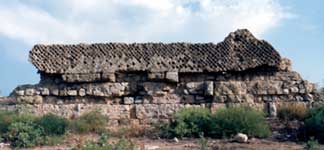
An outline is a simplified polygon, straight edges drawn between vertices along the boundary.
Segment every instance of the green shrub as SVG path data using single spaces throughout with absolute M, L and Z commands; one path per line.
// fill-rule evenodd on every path
M 64 137 L 65 136 L 60 135 L 54 135 L 50 136 L 44 136 L 43 138 L 42 145 L 50 145 L 48 146 L 57 145 L 59 144 L 63 141 Z
M 185 137 L 183 136 L 190 137 L 199 137 L 200 134 L 205 132 L 205 129 L 211 114 L 209 110 L 204 108 L 185 108 L 180 110 L 173 115 L 173 118 L 171 124 L 165 124 L 159 127 L 164 132 L 164 136 L 169 137 L 175 136 L 180 137 Z
M 23 114 L 19 114 L 15 117 L 14 118 L 14 122 L 24 122 L 26 123 L 31 122 L 35 122 L 38 118 L 38 117 L 32 114 L 25 113 Z
M 21 114 L 11 111 L 0 111 L 0 132 L 4 141 L 10 142 L 13 147 L 31 147 L 39 145 L 54 145 L 60 142 L 62 138 L 57 135 L 63 135 L 67 126 L 67 120 L 54 115 L 50 114 L 45 115 L 40 118 L 34 115 L 30 114 Z
M 309 137 L 314 137 L 314 138 L 319 140 L 319 142 L 324 143 L 324 106 L 321 107 L 313 109 L 311 109 L 307 118 L 305 119 L 304 124 L 305 124 L 303 129 L 302 133 L 304 137 L 301 138 L 304 138 L 309 139 Z
M 10 125 L 16 122 L 31 122 L 35 121 L 36 117 L 30 114 L 19 114 L 13 111 L 1 110 L 0 111 L 0 133 L 3 134 L 7 132 Z
M 294 103 L 294 104 L 285 105 L 280 107 L 279 106 L 278 113 L 278 118 L 284 121 L 291 121 L 296 120 L 303 121 L 306 117 L 308 112 L 307 111 L 307 107 L 303 104 Z
M 230 107 L 230 108 L 218 110 L 215 114 L 213 114 L 208 125 L 208 132 L 206 132 L 208 136 L 220 138 L 225 137 L 229 137 L 234 135 L 238 133 L 244 133 L 250 136 L 261 137 L 267 137 L 270 133 L 270 129 L 267 123 L 263 113 L 248 107 Z
M 307 141 L 304 148 L 306 150 L 318 150 L 319 149 L 318 146 L 318 141 L 316 140 L 312 137 L 311 136 L 310 140 Z
M 66 131 L 66 129 L 68 125 L 68 121 L 64 118 L 57 116 L 53 114 L 46 114 L 36 121 L 37 124 L 44 129 L 44 133 L 47 135 L 63 135 Z
M 119 139 L 116 144 L 110 144 L 106 141 L 108 140 L 106 136 L 102 134 L 98 142 L 90 141 L 86 141 L 84 144 L 77 147 L 72 148 L 76 150 L 82 149 L 80 150 L 135 150 L 135 146 L 131 141 L 124 138 Z
M 69 128 L 72 132 L 80 133 L 95 132 L 99 132 L 104 131 L 107 125 L 108 121 L 107 117 L 101 114 L 99 110 L 95 110 L 85 114 L 74 120 L 70 121 Z
M 17 114 L 11 111 L 1 110 L 0 111 L 0 134 L 6 133 L 8 131 L 8 127 L 14 122 L 15 117 Z
M 39 145 L 43 142 L 43 133 L 42 128 L 36 125 L 35 123 L 31 122 L 15 122 L 9 126 L 7 136 L 6 136 L 8 141 L 10 141 L 12 146 L 17 147 L 30 147 L 34 146 Z
M 201 136 L 198 142 L 199 142 L 200 148 L 200 150 L 208 150 L 209 149 L 208 146 L 208 141 L 202 134 Z

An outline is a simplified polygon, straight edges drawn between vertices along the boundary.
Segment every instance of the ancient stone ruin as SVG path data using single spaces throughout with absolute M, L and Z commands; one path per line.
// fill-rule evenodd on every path
M 184 107 L 206 107 L 213 111 L 222 107 L 242 105 L 248 105 L 265 111 L 270 115 L 275 115 L 277 106 L 283 103 L 296 102 L 304 103 L 311 106 L 313 98 L 314 85 L 301 78 L 299 74 L 291 70 L 291 63 L 288 59 L 282 58 L 276 50 L 266 41 L 257 39 L 247 30 L 237 30 L 226 37 L 224 41 L 217 44 L 211 43 L 136 43 L 130 44 L 118 43 L 63 45 L 36 45 L 30 52 L 29 60 L 37 68 L 41 78 L 40 82 L 35 85 L 23 85 L 16 88 L 9 97 L 2 99 L 1 109 L 14 109 L 28 111 L 39 115 L 51 112 L 60 115 L 71 118 L 93 109 L 100 109 L 110 120 L 110 125 L 114 126 L 126 124 L 150 124 L 155 122 L 168 120 L 172 113 Z

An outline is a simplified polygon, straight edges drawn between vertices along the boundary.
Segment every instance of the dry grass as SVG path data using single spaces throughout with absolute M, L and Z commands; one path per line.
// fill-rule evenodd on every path
M 111 136 L 116 137 L 124 137 L 128 138 L 139 137 L 143 137 L 150 134 L 152 129 L 152 127 L 132 123 L 126 126 L 122 126 L 118 128 L 110 128 L 109 131 Z
M 303 103 L 291 103 L 284 105 L 280 107 L 279 106 L 278 113 L 278 118 L 284 121 L 290 121 L 297 120 L 301 121 L 305 119 L 307 115 L 308 111 L 308 110 L 307 106 Z

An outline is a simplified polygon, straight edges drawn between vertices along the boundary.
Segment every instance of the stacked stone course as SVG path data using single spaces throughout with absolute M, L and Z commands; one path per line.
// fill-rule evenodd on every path
M 184 64 L 191 63 L 188 70 L 181 68 L 166 67 L 157 71 L 157 67 L 149 68 L 140 65 L 136 67 L 126 69 L 118 65 L 110 69 L 105 66 L 95 64 L 101 64 L 99 54 L 92 52 L 91 57 L 94 64 L 90 63 L 96 69 L 75 63 L 76 57 L 85 58 L 84 53 L 91 53 L 87 51 L 80 54 L 69 49 L 65 51 L 69 56 L 61 56 L 72 58 L 71 61 L 66 61 L 61 69 L 55 64 L 47 64 L 43 62 L 56 61 L 51 59 L 61 59 L 57 56 L 51 56 L 45 60 L 45 53 L 51 53 L 52 48 L 54 52 L 63 50 L 65 46 L 36 46 L 31 52 L 30 59 L 39 70 L 41 77 L 39 84 L 33 85 L 23 85 L 16 88 L 9 97 L 1 99 L 1 109 L 19 110 L 28 111 L 40 115 L 51 112 L 68 118 L 72 118 L 94 109 L 100 109 L 110 120 L 110 126 L 116 126 L 126 124 L 149 124 L 170 119 L 171 114 L 184 107 L 204 107 L 213 111 L 224 107 L 242 105 L 249 105 L 264 111 L 271 115 L 275 115 L 276 106 L 286 103 L 297 102 L 312 105 L 315 85 L 301 78 L 299 74 L 291 70 L 291 63 L 287 58 L 282 58 L 267 42 L 257 40 L 246 30 L 238 30 L 225 39 L 225 43 L 220 43 L 225 49 L 220 48 L 208 50 L 209 54 L 201 58 L 212 59 L 211 55 L 220 55 L 216 58 L 205 67 L 199 66 L 207 62 L 200 61 L 195 64 L 192 56 L 196 49 L 191 50 L 186 56 Z M 140 56 L 123 59 L 124 63 L 119 62 L 118 64 L 128 65 L 141 60 Z M 145 60 L 144 63 L 164 63 L 159 61 L 171 59 L 162 57 L 157 60 Z M 263 51 L 258 57 L 252 57 L 251 53 L 258 50 Z M 109 50 L 100 49 L 98 44 L 100 53 L 109 53 Z M 228 59 L 235 59 L 225 63 L 221 61 L 227 59 L 222 57 L 229 57 Z M 243 58 L 239 53 L 243 51 L 237 48 L 245 49 Z M 143 54 L 138 49 L 133 53 Z M 171 44 L 164 47 L 171 48 Z M 127 55 L 132 52 L 123 52 Z M 158 52 L 163 54 L 163 49 Z M 198 44 L 197 49 L 201 49 Z M 226 70 L 234 67 L 238 68 Z M 41 56 L 35 54 L 42 54 Z

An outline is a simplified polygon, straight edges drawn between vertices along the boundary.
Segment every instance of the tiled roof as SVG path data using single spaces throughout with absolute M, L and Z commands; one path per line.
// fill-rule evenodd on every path
M 211 43 L 136 43 L 129 44 L 123 43 L 105 43 L 87 44 L 65 45 L 35 45 L 30 52 L 30 60 L 40 72 L 63 74 L 84 73 L 97 73 L 123 71 L 138 71 L 161 72 L 169 71 L 180 72 L 214 72 L 241 71 L 262 66 L 278 67 L 280 63 L 281 58 L 278 52 L 266 41 L 256 39 L 248 30 L 242 29 L 231 33 L 226 37 L 224 41 L 217 44 Z

